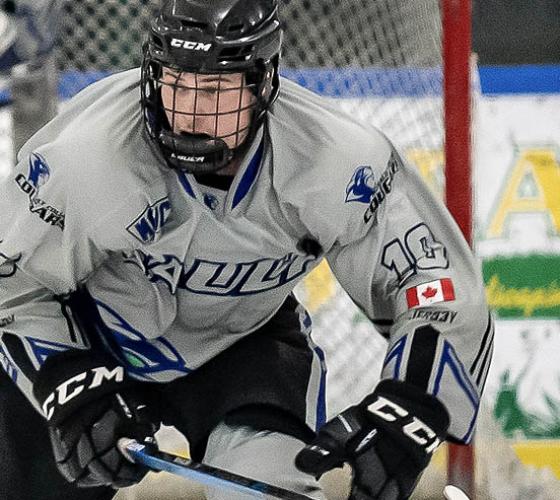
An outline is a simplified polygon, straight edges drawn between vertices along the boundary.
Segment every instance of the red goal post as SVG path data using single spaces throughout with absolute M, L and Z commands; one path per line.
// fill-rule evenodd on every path
M 472 119 L 471 107 L 472 103 L 471 76 L 472 32 L 472 9 L 471 0 L 441 0 L 443 42 L 444 88 L 445 156 L 445 197 L 446 205 L 457 222 L 468 242 L 472 247 L 473 209 L 472 166 L 472 133 L 471 129 Z M 449 444 L 448 449 L 448 483 L 461 487 L 471 499 L 475 499 L 475 472 L 474 445 L 460 446 Z

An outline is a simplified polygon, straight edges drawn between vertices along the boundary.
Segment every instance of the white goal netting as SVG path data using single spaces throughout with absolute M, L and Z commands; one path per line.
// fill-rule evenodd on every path
M 334 98 L 355 99 L 348 107 L 379 126 L 397 141 L 410 146 L 441 148 L 442 135 L 441 82 L 441 26 L 438 0 L 281 0 L 285 31 L 285 41 L 283 53 L 283 66 L 287 75 L 314 90 Z M 57 54 L 65 95 L 73 95 L 83 86 L 106 73 L 139 65 L 141 60 L 141 44 L 152 14 L 157 8 L 158 0 L 74 0 L 64 3 Z M 397 110 L 382 97 L 406 97 Z M 418 97 L 437 97 L 433 103 L 418 105 Z M 367 98 L 369 106 L 360 105 Z M 370 99 L 378 100 L 373 107 Z

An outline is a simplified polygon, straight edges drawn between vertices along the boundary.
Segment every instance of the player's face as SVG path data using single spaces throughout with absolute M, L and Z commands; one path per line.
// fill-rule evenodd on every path
M 167 118 L 174 133 L 202 134 L 221 139 L 231 148 L 237 147 L 244 141 L 248 134 L 251 121 L 252 109 L 256 101 L 255 95 L 247 84 L 244 73 L 208 74 L 201 74 L 182 72 L 164 67 L 161 79 L 161 96 Z

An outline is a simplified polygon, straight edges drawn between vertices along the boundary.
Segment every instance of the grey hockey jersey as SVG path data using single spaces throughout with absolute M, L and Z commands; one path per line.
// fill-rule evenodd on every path
M 493 332 L 478 266 L 452 218 L 380 131 L 356 122 L 318 96 L 284 79 L 281 92 L 227 192 L 200 185 L 193 175 L 169 169 L 143 129 L 138 69 L 110 76 L 77 95 L 56 118 L 37 133 L 19 152 L 17 168 L 0 185 L 0 362 L 31 400 L 31 381 L 21 368 L 22 356 L 38 370 L 48 355 L 70 348 L 85 349 L 88 343 L 75 331 L 56 298 L 85 284 L 95 299 L 102 318 L 128 361 L 127 370 L 136 378 L 163 382 L 184 376 L 267 322 L 302 278 L 325 257 L 338 280 L 359 307 L 390 339 L 382 377 L 414 381 L 444 402 L 451 416 L 451 435 L 466 442 L 472 434 L 482 388 L 490 362 Z

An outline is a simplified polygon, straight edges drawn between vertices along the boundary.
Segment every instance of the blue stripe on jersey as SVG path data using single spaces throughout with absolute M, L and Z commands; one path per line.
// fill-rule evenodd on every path
M 326 394 L 326 385 L 327 369 L 324 351 L 315 343 L 312 337 L 312 321 L 311 317 L 305 308 L 300 303 L 296 309 L 299 316 L 300 328 L 301 332 L 305 335 L 308 345 L 312 350 L 318 359 L 320 371 L 318 392 L 316 401 L 315 416 L 315 430 L 317 431 L 326 423 L 327 417 Z
M 114 353 L 126 366 L 128 372 L 140 377 L 151 379 L 151 374 L 166 372 L 174 378 L 190 373 L 191 369 L 187 368 L 185 360 L 168 340 L 163 337 L 148 339 L 110 306 L 96 299 L 96 303 L 102 320 L 108 331 L 116 342 L 121 351 Z
M 178 176 L 179 180 L 185 191 L 188 194 L 193 198 L 196 199 L 196 196 L 192 187 L 185 172 L 180 171 L 179 173 L 178 171 Z
M 400 369 L 403 357 L 404 349 L 408 335 L 405 335 L 393 346 L 386 356 L 383 367 L 384 369 L 395 357 L 396 359 L 395 367 L 392 376 L 395 380 L 399 378 Z
M 316 430 L 320 429 L 326 422 L 327 417 L 326 414 L 326 376 L 327 372 L 326 367 L 325 355 L 323 350 L 311 340 L 311 344 L 313 345 L 313 349 L 319 358 L 321 367 L 321 373 L 319 391 L 316 414 Z
M 3 369 L 14 383 L 18 383 L 18 376 L 19 372 L 17 367 L 15 364 L 7 354 L 0 342 L 0 369 Z
M 449 367 L 461 390 L 463 390 L 473 407 L 473 415 L 467 431 L 463 437 L 459 438 L 462 442 L 467 442 L 471 439 L 478 413 L 480 401 L 476 389 L 474 388 L 464 367 L 458 358 L 450 342 L 444 341 L 444 346 L 434 383 L 433 395 L 437 396 L 440 392 L 443 375 L 445 368 Z
M 27 342 L 28 342 L 39 366 L 42 366 L 48 357 L 54 354 L 60 353 L 73 348 L 73 346 L 67 345 L 61 343 L 43 340 L 38 338 L 26 337 Z
M 262 161 L 264 146 L 264 138 L 263 138 L 259 147 L 244 173 L 242 178 L 239 183 L 232 202 L 232 208 L 235 208 L 247 194 L 256 178 L 258 172 Z

